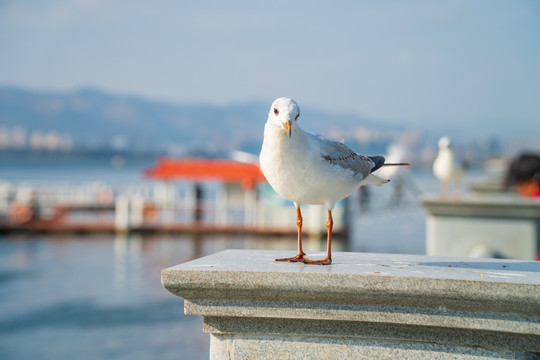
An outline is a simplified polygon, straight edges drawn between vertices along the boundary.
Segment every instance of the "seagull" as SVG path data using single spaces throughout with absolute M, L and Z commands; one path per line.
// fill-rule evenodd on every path
M 438 144 L 439 148 L 438 154 L 433 164 L 433 173 L 441 182 L 441 194 L 444 198 L 449 192 L 450 186 L 450 182 L 455 180 L 457 185 L 463 176 L 463 168 L 457 163 L 452 150 L 452 144 L 450 138 L 446 136 L 442 136 L 439 140 Z
M 300 262 L 307 264 L 327 265 L 332 263 L 331 250 L 332 229 L 333 227 L 332 210 L 337 203 L 351 194 L 364 184 L 382 185 L 390 181 L 371 173 L 386 164 L 383 156 L 366 156 L 356 153 L 341 142 L 327 139 L 303 131 L 298 124 L 300 109 L 296 102 L 289 98 L 278 98 L 271 105 L 264 131 L 264 138 L 259 159 L 262 172 L 273 189 L 281 196 L 293 202 L 296 209 L 298 234 L 298 253 L 295 257 L 275 259 L 279 261 Z M 317 204 L 324 205 L 328 208 L 327 233 L 327 254 L 323 260 L 310 260 L 302 250 L 302 217 L 300 208 L 301 204 Z M 393 165 L 409 165 L 402 163 Z
M 400 144 L 393 144 L 388 147 L 387 153 L 384 156 L 387 162 L 397 163 L 401 162 L 408 157 L 408 150 Z M 399 171 L 403 168 L 393 166 L 391 167 L 386 166 L 386 167 L 379 168 L 375 174 L 380 177 L 387 178 L 393 178 L 398 175 Z

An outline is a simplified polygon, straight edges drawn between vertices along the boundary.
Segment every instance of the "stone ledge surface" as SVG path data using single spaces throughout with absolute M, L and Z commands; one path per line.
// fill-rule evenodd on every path
M 163 270 L 162 283 L 172 293 L 185 298 L 185 314 L 204 315 L 204 329 L 211 334 L 212 353 L 216 359 L 235 348 L 234 354 L 253 353 L 256 346 L 278 346 L 280 341 L 293 352 L 305 341 L 329 351 L 325 344 L 333 344 L 347 338 L 348 345 L 356 348 L 356 356 L 368 350 L 370 341 L 389 343 L 411 349 L 411 354 L 420 349 L 440 349 L 442 358 L 452 358 L 454 349 L 460 353 L 481 354 L 505 354 L 508 350 L 515 357 L 533 358 L 540 353 L 540 263 L 533 261 L 436 257 L 409 255 L 350 253 L 335 253 L 333 265 L 321 266 L 276 262 L 275 258 L 291 255 L 294 251 L 273 251 L 229 250 Z M 316 258 L 325 254 L 307 254 Z M 301 351 L 291 358 L 300 358 Z M 263 339 L 273 339 L 269 344 Z
M 333 265 L 319 266 L 292 263 L 274 262 L 275 257 L 290 255 L 289 251 L 228 250 L 219 253 L 162 270 L 162 283 L 170 292 L 187 299 L 217 299 L 318 302 L 369 303 L 392 305 L 443 306 L 465 310 L 505 310 L 504 306 L 512 304 L 514 312 L 526 314 L 539 314 L 540 288 L 540 262 L 510 260 L 434 257 L 411 255 L 372 254 L 356 253 L 335 253 Z M 312 257 L 324 256 L 320 252 Z M 478 303 L 481 301 L 492 301 L 489 303 Z
M 333 253 L 333 263 L 328 266 L 307 265 L 300 263 L 274 262 L 275 257 L 294 255 L 294 250 L 287 251 L 235 250 L 226 250 L 162 270 L 164 285 L 176 285 L 175 277 L 184 272 L 208 273 L 217 279 L 223 277 L 222 272 L 244 273 L 248 275 L 257 273 L 270 274 L 309 274 L 315 278 L 336 275 L 361 276 L 376 278 L 392 277 L 397 278 L 447 279 L 459 281 L 468 281 L 540 285 L 540 262 L 514 260 L 471 258 L 462 258 L 418 255 L 388 254 L 341 252 Z M 320 256 L 324 257 L 325 253 L 319 252 L 307 255 L 314 258 Z M 196 278 L 192 278 L 192 283 L 199 282 Z
M 474 217 L 500 218 L 503 219 L 527 219 L 536 220 L 540 219 L 540 201 L 532 199 L 521 198 L 517 196 L 474 196 L 465 198 L 455 199 L 451 198 L 443 199 L 439 196 L 429 195 L 420 196 L 420 201 L 429 214 L 439 216 Z

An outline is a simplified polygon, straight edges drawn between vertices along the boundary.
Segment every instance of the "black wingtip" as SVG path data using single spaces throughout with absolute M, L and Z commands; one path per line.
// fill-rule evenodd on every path
M 368 156 L 368 157 L 375 165 L 371 170 L 372 173 L 380 168 L 384 165 L 385 159 L 383 156 Z

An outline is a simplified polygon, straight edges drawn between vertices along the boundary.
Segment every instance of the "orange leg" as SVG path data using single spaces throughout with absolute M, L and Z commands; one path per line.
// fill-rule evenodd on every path
M 308 259 L 304 256 L 307 255 L 303 252 L 302 247 L 302 228 L 303 220 L 301 214 L 300 208 L 299 205 L 296 209 L 297 217 L 297 222 L 296 220 L 298 231 L 298 253 L 296 256 L 289 258 L 285 258 L 275 259 L 275 261 L 303 262 Z
M 302 262 L 305 264 L 328 265 L 332 263 L 331 254 L 331 241 L 332 237 L 333 221 L 331 211 L 332 210 L 328 210 L 328 219 L 326 224 L 327 230 L 327 254 L 325 258 L 321 260 L 312 260 L 305 258 Z
M 443 180 L 442 182 L 441 180 L 441 198 L 445 199 L 448 197 L 450 188 L 450 181 Z

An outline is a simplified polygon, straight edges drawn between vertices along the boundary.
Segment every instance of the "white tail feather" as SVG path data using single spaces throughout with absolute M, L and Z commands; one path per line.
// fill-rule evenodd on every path
M 371 174 L 363 180 L 360 184 L 361 185 L 365 185 L 369 184 L 373 185 L 380 186 L 386 183 L 390 182 L 390 180 L 389 179 L 385 179 L 373 174 Z

